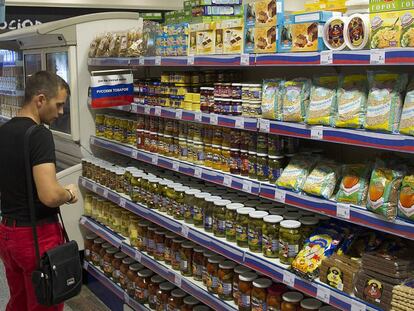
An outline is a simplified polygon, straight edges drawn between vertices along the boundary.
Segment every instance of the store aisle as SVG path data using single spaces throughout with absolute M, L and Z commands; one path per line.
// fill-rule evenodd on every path
M 84 286 L 80 295 L 66 302 L 64 311 L 88 311 L 92 310 L 97 311 L 110 311 L 86 286 Z M 3 265 L 0 260 L 0 311 L 4 311 L 6 307 L 6 304 L 9 298 L 9 294 Z

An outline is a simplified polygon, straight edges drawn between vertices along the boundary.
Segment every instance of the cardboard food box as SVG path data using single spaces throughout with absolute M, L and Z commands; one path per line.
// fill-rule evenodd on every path
M 395 11 L 407 10 L 414 9 L 414 2 L 410 0 L 370 0 L 369 3 L 369 9 L 370 13 L 377 13 Z
M 400 46 L 403 47 L 414 47 L 414 10 L 408 10 L 403 12 L 402 11 L 402 16 L 400 18 L 401 25 Z
M 188 48 L 189 55 L 200 55 L 215 54 L 216 39 L 215 24 L 214 22 L 210 23 L 190 24 L 190 29 L 189 50 Z
M 371 13 L 370 15 L 371 31 L 371 35 L 370 48 L 373 49 L 392 48 L 396 48 L 401 46 L 400 42 L 401 32 L 401 24 L 400 20 L 402 16 L 402 11 L 391 11 L 393 12 Z
M 276 51 L 276 46 L 277 30 L 276 26 L 269 26 L 267 27 L 255 27 L 254 30 L 254 53 L 275 53 Z
M 284 0 L 261 0 L 253 2 L 244 5 L 244 12 L 245 26 L 251 26 L 262 27 L 273 26 L 283 22 L 284 18 Z
M 243 53 L 243 44 L 244 40 L 243 33 L 243 19 L 233 19 L 221 21 L 216 23 L 216 41 L 215 54 L 239 54 Z
M 296 14 L 287 16 L 283 25 L 278 26 L 277 52 L 315 52 L 325 50 L 326 47 L 323 41 L 323 26 L 328 19 L 334 16 L 341 16 L 341 12 L 321 11 L 319 12 L 301 14 Z

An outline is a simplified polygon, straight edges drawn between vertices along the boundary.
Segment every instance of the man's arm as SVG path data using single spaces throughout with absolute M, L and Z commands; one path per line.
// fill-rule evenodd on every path
M 76 186 L 72 184 L 67 186 L 63 187 L 59 184 L 56 178 L 56 169 L 54 163 L 44 163 L 33 166 L 33 175 L 39 199 L 43 204 L 49 207 L 54 208 L 66 203 L 75 203 L 78 199 L 77 190 Z

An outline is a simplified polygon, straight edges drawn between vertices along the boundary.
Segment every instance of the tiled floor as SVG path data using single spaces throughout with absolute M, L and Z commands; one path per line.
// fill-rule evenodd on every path
M 65 303 L 65 307 L 64 311 L 110 311 L 86 286 L 84 286 L 80 295 L 69 300 Z M 0 259 L 0 311 L 4 311 L 6 307 L 7 302 L 9 298 L 9 293 L 3 265 Z

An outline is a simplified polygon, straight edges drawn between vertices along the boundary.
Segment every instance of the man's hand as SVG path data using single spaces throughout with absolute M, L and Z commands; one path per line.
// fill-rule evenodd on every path
M 74 184 L 70 184 L 63 187 L 70 192 L 71 197 L 70 198 L 67 202 L 69 204 L 73 204 L 77 202 L 78 200 L 78 189 L 76 185 Z

